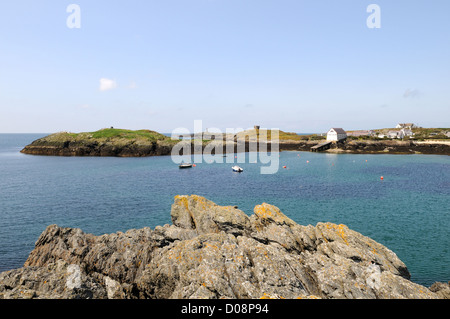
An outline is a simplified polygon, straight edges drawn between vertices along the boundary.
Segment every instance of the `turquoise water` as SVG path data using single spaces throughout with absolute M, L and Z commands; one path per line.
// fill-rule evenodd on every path
M 248 214 L 252 214 L 255 205 L 265 202 L 278 206 L 288 217 L 303 225 L 326 221 L 343 224 L 381 243 L 394 251 L 407 266 L 412 275 L 412 281 L 425 285 L 450 280 L 449 228 L 450 224 L 450 157 L 429 155 L 375 155 L 329 154 L 302 152 L 280 152 L 280 158 L 280 171 L 273 175 L 260 175 L 260 164 L 246 163 L 240 164 L 245 170 L 243 174 L 233 173 L 230 164 L 199 164 L 193 169 L 181 170 L 167 157 L 131 158 L 48 157 L 24 155 L 18 152 L 28 143 L 47 134 L 0 134 L 0 271 L 21 267 L 42 231 L 51 223 L 66 227 L 78 227 L 89 233 L 98 235 L 147 226 L 153 228 L 170 222 L 170 210 L 175 194 L 196 194 L 204 196 L 220 205 L 237 205 Z

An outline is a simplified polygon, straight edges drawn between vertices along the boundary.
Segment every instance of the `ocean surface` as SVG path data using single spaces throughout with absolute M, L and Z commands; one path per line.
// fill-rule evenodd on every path
M 365 155 L 298 152 L 280 152 L 280 169 L 276 175 L 260 175 L 260 163 L 248 163 L 238 164 L 245 169 L 241 174 L 232 172 L 230 163 L 200 163 L 192 169 L 180 170 L 170 156 L 141 158 L 59 157 L 34 156 L 21 154 L 19 150 L 34 140 L 48 134 L 0 134 L 0 272 L 22 267 L 35 242 L 49 224 L 80 228 L 85 232 L 98 235 L 136 228 L 170 224 L 170 211 L 174 196 L 181 194 L 195 194 L 204 196 L 220 205 L 235 205 L 251 216 L 255 205 L 265 202 L 278 206 L 285 215 L 302 225 L 330 222 L 346 225 L 388 247 L 406 264 L 412 276 L 411 281 L 428 286 L 437 281 L 450 281 L 450 157 L 437 155 Z

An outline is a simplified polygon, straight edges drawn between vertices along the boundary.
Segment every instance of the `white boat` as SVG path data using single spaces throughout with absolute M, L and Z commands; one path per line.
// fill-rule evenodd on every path
M 232 169 L 234 172 L 243 172 L 243 168 L 242 168 L 238 166 L 233 166 Z
M 179 165 L 180 170 L 181 169 L 190 168 L 192 167 L 192 164 L 188 163 L 183 163 Z

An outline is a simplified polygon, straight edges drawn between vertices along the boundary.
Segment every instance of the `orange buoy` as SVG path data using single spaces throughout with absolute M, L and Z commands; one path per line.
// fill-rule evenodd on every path
M 381 180 L 384 180 L 384 178 L 385 177 L 381 176 Z
M 284 166 L 282 167 L 286 169 L 288 167 Z
M 307 160 L 307 163 L 309 163 L 309 160 Z
M 193 164 L 193 167 L 196 167 L 196 164 Z

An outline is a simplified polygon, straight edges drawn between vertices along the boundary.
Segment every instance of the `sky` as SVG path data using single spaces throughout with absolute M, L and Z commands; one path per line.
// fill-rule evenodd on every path
M 45 0 L 35 1 L 2 1 L 0 8 L 0 133 L 49 133 L 62 131 L 81 132 L 110 127 L 133 129 L 149 129 L 166 133 L 182 127 L 193 132 L 195 120 L 202 121 L 202 127 L 219 130 L 249 128 L 255 125 L 297 133 L 326 132 L 332 127 L 341 127 L 347 130 L 395 127 L 397 123 L 415 123 L 424 127 L 450 127 L 450 1 L 356 0 L 111 0 Z M 378 5 L 380 16 L 372 16 L 375 11 L 366 11 L 370 4 Z M 368 20 L 379 23 L 379 28 L 369 28 Z M 72 10 L 72 3 L 80 10 Z

